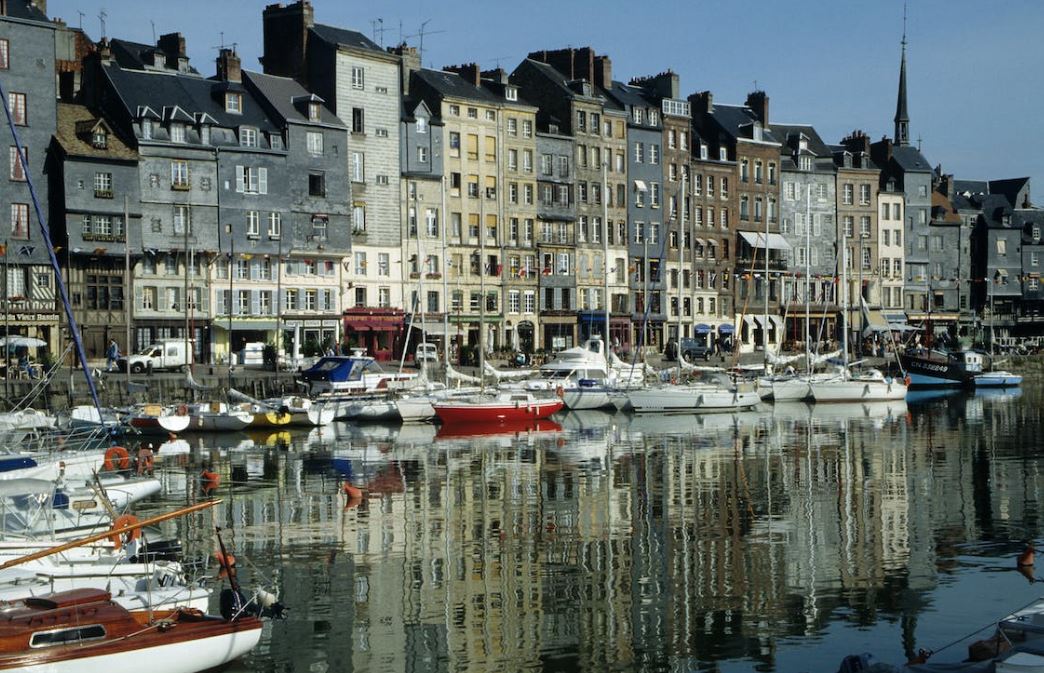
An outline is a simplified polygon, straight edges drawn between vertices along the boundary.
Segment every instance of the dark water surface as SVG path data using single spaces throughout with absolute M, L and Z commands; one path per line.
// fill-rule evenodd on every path
M 232 671 L 347 671 L 835 671 L 844 654 L 869 651 L 894 664 L 915 648 L 939 649 L 1044 594 L 1013 570 L 1024 540 L 1041 536 L 1040 488 L 1044 482 L 1040 385 L 1031 383 L 1021 392 L 984 395 L 919 395 L 905 404 L 809 406 L 789 403 L 754 413 L 692 417 L 639 417 L 592 412 L 561 417 L 561 429 L 474 436 L 437 436 L 435 427 L 334 426 L 318 430 L 182 439 L 159 450 L 167 495 L 145 508 L 148 513 L 199 500 L 198 466 L 210 459 L 223 478 L 213 516 L 238 560 L 243 584 L 266 583 L 290 606 L 289 620 L 268 624 L 260 647 Z M 170 525 L 198 556 L 214 549 L 210 513 Z M 361 506 L 346 509 L 340 486 L 345 478 L 370 491 Z M 936 655 L 939 660 L 963 659 L 967 641 Z

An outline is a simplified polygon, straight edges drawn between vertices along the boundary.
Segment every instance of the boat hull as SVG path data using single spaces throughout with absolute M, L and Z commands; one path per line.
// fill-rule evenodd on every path
M 432 405 L 436 415 L 444 424 L 513 422 L 546 419 L 564 407 L 564 402 L 557 400 L 539 400 L 531 402 L 518 402 L 513 404 L 497 403 L 445 403 Z
M 628 394 L 629 406 L 637 413 L 714 413 L 731 412 L 753 408 L 761 401 L 759 395 L 753 391 L 737 391 L 680 387 L 656 388 L 633 391 Z
M 565 408 L 572 410 L 594 410 L 615 407 L 610 390 L 603 387 L 579 387 L 564 389 L 562 393 L 562 398 Z
M 904 370 L 910 378 L 910 387 L 916 388 L 933 387 L 957 387 L 970 385 L 972 376 L 961 361 L 955 358 L 946 359 L 904 354 L 899 357 Z
M 403 423 L 416 423 L 428 421 L 435 417 L 435 411 L 432 405 L 432 400 L 426 397 L 417 397 L 415 398 L 403 398 L 396 401 L 396 406 L 400 417 Z
M 208 432 L 232 432 L 244 430 L 250 425 L 253 419 L 253 414 L 246 413 L 242 414 L 206 414 L 192 415 L 187 431 Z
M 143 416 L 135 416 L 130 419 L 129 424 L 138 431 L 144 434 L 150 434 L 165 435 L 171 433 L 179 433 L 185 431 L 188 427 L 191 421 L 191 416 L 185 415 Z
M 290 425 L 292 418 L 291 414 L 275 410 L 270 411 L 258 412 L 253 414 L 253 418 L 249 424 L 248 428 L 273 428 L 284 427 Z
M 833 381 L 814 382 L 810 386 L 814 401 L 818 403 L 847 402 L 867 402 L 904 400 L 907 393 L 907 386 L 900 381 L 894 380 L 890 382 L 886 381 L 837 380 Z
M 1022 385 L 1023 376 L 1008 372 L 991 372 L 984 374 L 978 375 L 974 377 L 973 381 L 975 388 L 990 387 L 1014 387 Z

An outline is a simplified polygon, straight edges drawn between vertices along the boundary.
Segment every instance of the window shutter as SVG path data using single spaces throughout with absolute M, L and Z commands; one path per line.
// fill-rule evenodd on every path
M 250 261 L 249 271 L 251 280 L 259 280 L 260 276 L 260 260 L 256 259 Z M 256 310 L 253 312 L 256 313 Z
M 246 182 L 245 170 L 243 166 L 237 164 L 236 169 L 236 190 L 239 194 L 245 192 Z
M 259 174 L 259 193 L 264 194 L 268 194 L 267 183 L 267 168 L 258 168 Z
M 139 311 L 143 309 L 143 293 L 144 288 L 140 286 L 134 286 L 134 295 L 135 309 Z
M 251 315 L 260 315 L 260 291 L 256 290 L 250 291 L 251 299 Z
M 215 313 L 218 315 L 223 315 L 226 311 L 226 290 L 218 290 L 216 294 L 216 309 Z

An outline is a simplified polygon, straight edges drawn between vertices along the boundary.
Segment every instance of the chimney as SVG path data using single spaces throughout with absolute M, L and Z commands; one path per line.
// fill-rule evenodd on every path
M 265 73 L 268 74 L 293 78 L 307 84 L 306 59 L 308 32 L 314 24 L 314 10 L 309 0 L 300 0 L 285 7 L 280 3 L 268 5 L 263 11 L 263 55 L 260 59 Z
M 178 32 L 161 35 L 157 43 L 158 49 L 163 52 L 167 59 L 169 68 L 171 62 L 177 63 L 178 59 L 187 58 L 185 38 Z
M 217 79 L 228 82 L 242 82 L 241 69 L 241 63 L 240 59 L 233 49 L 226 48 L 221 48 L 218 56 L 216 60 L 216 71 Z
M 408 96 L 410 93 L 410 86 L 411 74 L 421 68 L 421 63 L 419 54 L 417 48 L 408 46 L 405 42 L 395 47 L 388 47 L 387 51 L 400 57 L 400 86 L 403 96 Z
M 47 11 L 47 4 L 46 0 L 31 0 L 31 4 L 37 8 L 41 12 L 46 15 Z
M 494 69 L 480 72 L 483 80 L 490 81 L 502 85 L 507 85 L 509 82 L 509 74 L 503 69 L 498 67 Z
M 607 55 L 593 57 L 594 61 L 593 66 L 594 70 L 593 82 L 602 88 L 608 91 L 612 88 L 612 69 L 611 60 Z
M 939 191 L 947 197 L 947 199 L 952 200 L 954 196 L 954 191 L 955 187 L 954 182 L 954 176 L 951 174 L 942 174 L 940 180 Z
M 694 118 L 698 115 L 713 114 L 713 94 L 709 90 L 689 95 L 688 99 L 692 108 L 692 113 Z
M 473 63 L 466 64 L 445 66 L 443 70 L 457 74 L 470 83 L 477 87 L 481 86 L 481 71 L 477 63 Z
M 636 78 L 632 79 L 630 84 L 641 88 L 656 96 L 663 98 L 677 99 L 680 94 L 680 77 L 669 69 L 656 75 Z
M 765 92 L 760 90 L 749 93 L 746 99 L 746 106 L 750 108 L 756 117 L 765 126 L 769 126 L 769 97 Z
M 593 84 L 602 85 L 602 80 L 596 79 L 594 51 L 589 47 L 581 48 L 568 48 L 556 50 L 545 50 L 529 53 L 528 58 L 548 64 L 569 80 L 583 79 Z M 608 62 L 601 67 L 600 74 L 608 75 L 611 80 L 611 66 Z

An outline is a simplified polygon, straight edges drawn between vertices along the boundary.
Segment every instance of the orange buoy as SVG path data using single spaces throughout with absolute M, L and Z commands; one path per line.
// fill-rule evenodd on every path
M 216 472 L 204 469 L 201 474 L 201 478 L 202 486 L 205 491 L 213 490 L 219 486 L 221 482 L 221 476 Z
M 138 523 L 137 517 L 129 514 L 125 514 L 116 518 L 112 525 L 111 530 L 115 532 L 109 538 L 117 551 L 125 544 L 140 538 L 142 529 L 138 528 L 128 531 L 120 531 L 125 527 L 134 525 Z
M 1017 566 L 1022 567 L 1033 566 L 1035 561 L 1035 548 L 1032 542 L 1029 542 L 1021 554 L 1017 557 Z
M 121 446 L 113 446 L 105 450 L 103 466 L 103 471 L 126 470 L 130 468 L 130 458 L 128 450 Z

